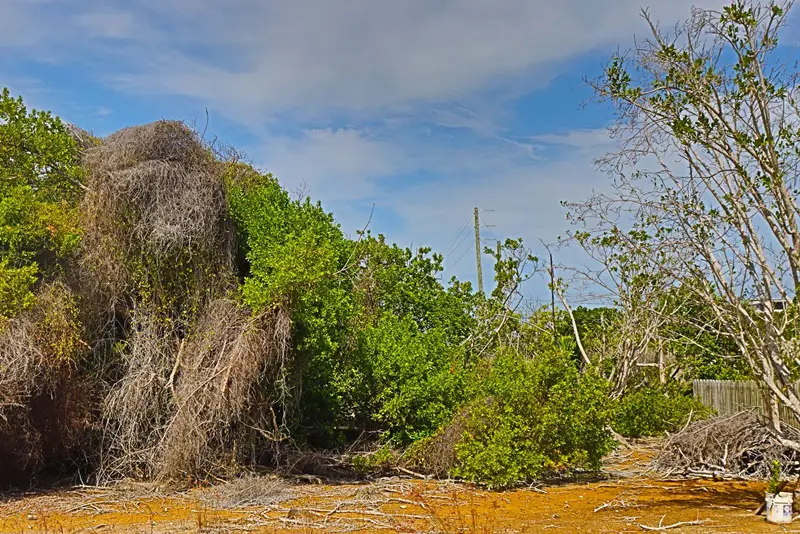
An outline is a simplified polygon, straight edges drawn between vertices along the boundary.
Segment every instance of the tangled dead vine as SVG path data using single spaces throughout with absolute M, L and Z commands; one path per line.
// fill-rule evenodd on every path
M 215 486 L 210 490 L 202 494 L 200 498 L 202 502 L 209 506 L 226 509 L 240 509 L 248 507 L 258 507 L 263 508 L 294 498 L 291 486 L 281 478 L 262 476 L 251 473 L 247 473 L 239 477 Z
M 87 192 L 83 204 L 85 223 L 82 262 L 112 301 L 129 297 L 137 276 L 145 276 L 135 267 L 170 278 L 180 263 L 187 261 L 193 264 L 195 277 L 204 272 L 203 289 L 218 287 L 217 275 L 230 270 L 233 234 L 227 216 L 227 206 L 221 165 L 195 132 L 180 122 L 160 121 L 150 124 L 123 129 L 106 138 L 100 145 L 87 150 L 83 158 L 87 180 Z
M 290 321 L 287 313 L 281 309 L 269 314 L 253 317 L 232 300 L 218 300 L 211 304 L 200 319 L 196 331 L 176 360 L 166 385 L 174 392 L 175 409 L 168 423 L 160 446 L 159 475 L 167 477 L 185 474 L 211 473 L 227 468 L 236 471 L 240 466 L 255 464 L 267 444 L 280 442 L 285 434 L 286 399 L 289 393 L 286 382 L 290 334 Z
M 99 476 L 105 482 L 123 476 L 165 479 L 214 473 L 224 476 L 237 472 L 242 466 L 255 464 L 267 446 L 281 441 L 285 428 L 279 423 L 288 393 L 284 380 L 287 374 L 290 332 L 289 316 L 281 310 L 255 317 L 231 300 L 219 299 L 211 303 L 201 315 L 192 334 L 180 340 L 165 333 L 162 325 L 145 314 L 138 320 L 133 334 L 126 344 L 127 370 L 108 398 L 105 408 L 108 447 Z
M 138 310 L 133 313 L 131 332 L 119 352 L 124 361 L 122 377 L 107 396 L 103 407 L 104 419 L 103 453 L 99 476 L 102 481 L 107 482 L 123 476 L 150 478 L 154 475 L 154 467 L 158 451 L 156 447 L 162 437 L 164 427 L 173 408 L 174 401 L 166 385 L 176 352 L 174 333 L 153 315 Z
M 236 284 L 234 231 L 228 216 L 223 164 L 191 129 L 178 122 L 161 121 L 119 131 L 84 153 L 88 192 L 84 200 L 85 231 L 81 261 L 88 285 L 90 316 L 113 315 L 113 319 L 96 319 L 95 338 L 114 341 L 94 344 L 111 352 L 111 360 L 117 362 L 111 387 L 103 406 L 104 429 L 102 458 L 98 478 L 104 482 L 124 476 L 163 478 L 219 472 L 225 466 L 254 461 L 261 442 L 279 440 L 285 429 L 290 321 L 287 311 L 280 309 L 255 317 L 227 297 Z
M 20 477 L 30 483 L 27 473 L 35 473 L 47 464 L 62 462 L 85 437 L 90 424 L 90 406 L 85 381 L 76 371 L 75 362 L 85 351 L 73 293 L 63 283 L 51 282 L 38 289 L 34 307 L 11 319 L 0 321 L 0 486 L 20 482 Z
M 738 478 L 764 479 L 769 478 L 774 460 L 780 462 L 784 477 L 800 473 L 800 454 L 783 445 L 770 433 L 753 412 L 742 412 L 731 416 L 716 417 L 696 422 L 669 438 L 654 461 L 653 466 L 656 471 L 666 475 L 705 476 L 728 476 Z M 800 432 L 787 426 L 786 431 L 791 439 L 798 439 Z

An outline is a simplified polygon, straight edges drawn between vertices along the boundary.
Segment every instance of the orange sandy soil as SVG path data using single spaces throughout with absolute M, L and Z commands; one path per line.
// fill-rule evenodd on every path
M 639 476 L 594 482 L 556 485 L 538 489 L 492 492 L 452 482 L 389 478 L 370 483 L 333 485 L 307 484 L 286 485 L 284 496 L 259 507 L 223 508 L 207 498 L 209 489 L 198 489 L 164 496 L 154 493 L 113 490 L 105 488 L 84 488 L 0 497 L 0 532 L 236 532 L 450 532 L 487 533 L 518 532 L 647 532 L 646 527 L 670 526 L 680 522 L 693 522 L 663 531 L 702 533 L 800 532 L 800 525 L 774 526 L 752 513 L 764 495 L 765 484 L 756 482 L 692 480 L 666 481 Z M 611 471 L 630 470 L 640 463 L 636 454 L 631 454 L 616 463 Z

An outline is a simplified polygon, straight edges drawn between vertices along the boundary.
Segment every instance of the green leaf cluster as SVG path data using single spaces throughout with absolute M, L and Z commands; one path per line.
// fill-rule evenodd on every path
M 682 391 L 674 383 L 668 386 L 650 386 L 641 388 L 624 396 L 619 400 L 614 419 L 613 427 L 616 432 L 626 437 L 637 438 L 647 436 L 658 436 L 678 429 L 685 425 L 691 416 L 694 421 L 709 416 L 709 409 L 700 402 L 692 397 L 691 391 Z
M 0 91 L 0 299 L 0 316 L 12 316 L 31 306 L 34 301 L 32 287 L 40 277 L 52 275 L 58 268 L 59 262 L 75 251 L 80 241 L 80 229 L 77 205 L 82 193 L 82 172 L 77 145 L 62 121 L 48 112 L 27 109 L 21 98 L 13 98 L 7 89 Z
M 498 354 L 475 385 L 480 390 L 477 399 L 471 406 L 463 439 L 456 447 L 459 464 L 456 473 L 468 480 L 485 483 L 491 487 L 500 488 L 507 487 L 545 475 L 577 469 L 597 469 L 603 456 L 612 450 L 613 440 L 606 429 L 614 413 L 608 400 L 609 384 L 592 371 L 581 374 L 568 353 L 558 350 L 545 351 L 530 359 L 508 348 Z

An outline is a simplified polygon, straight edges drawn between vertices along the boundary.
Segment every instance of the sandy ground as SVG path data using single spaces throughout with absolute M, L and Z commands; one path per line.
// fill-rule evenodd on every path
M 404 478 L 388 478 L 361 484 L 318 484 L 294 483 L 263 477 L 232 487 L 197 488 L 182 492 L 165 492 L 151 486 L 131 484 L 112 489 L 83 487 L 33 494 L 11 494 L 0 498 L 0 532 L 150 532 L 155 533 L 178 532 L 442 532 L 493 533 L 518 532 L 653 532 L 722 533 L 800 532 L 800 524 L 784 526 L 772 525 L 753 513 L 764 493 L 764 482 L 693 480 L 661 480 L 645 477 L 637 468 L 646 465 L 646 458 L 636 451 L 617 455 L 606 471 L 627 477 L 590 482 L 561 484 L 503 492 L 492 492 L 449 481 L 433 481 Z

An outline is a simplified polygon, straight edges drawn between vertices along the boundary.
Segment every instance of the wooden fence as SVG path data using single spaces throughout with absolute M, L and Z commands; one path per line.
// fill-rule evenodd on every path
M 753 381 L 698 380 L 693 380 L 693 395 L 706 405 L 712 408 L 720 415 L 731 415 L 746 409 L 756 409 L 762 416 L 766 416 L 767 404 L 761 392 Z M 800 428 L 797 418 L 786 407 L 780 407 L 781 421 L 785 424 Z M 800 382 L 794 384 L 796 388 L 800 387 Z

